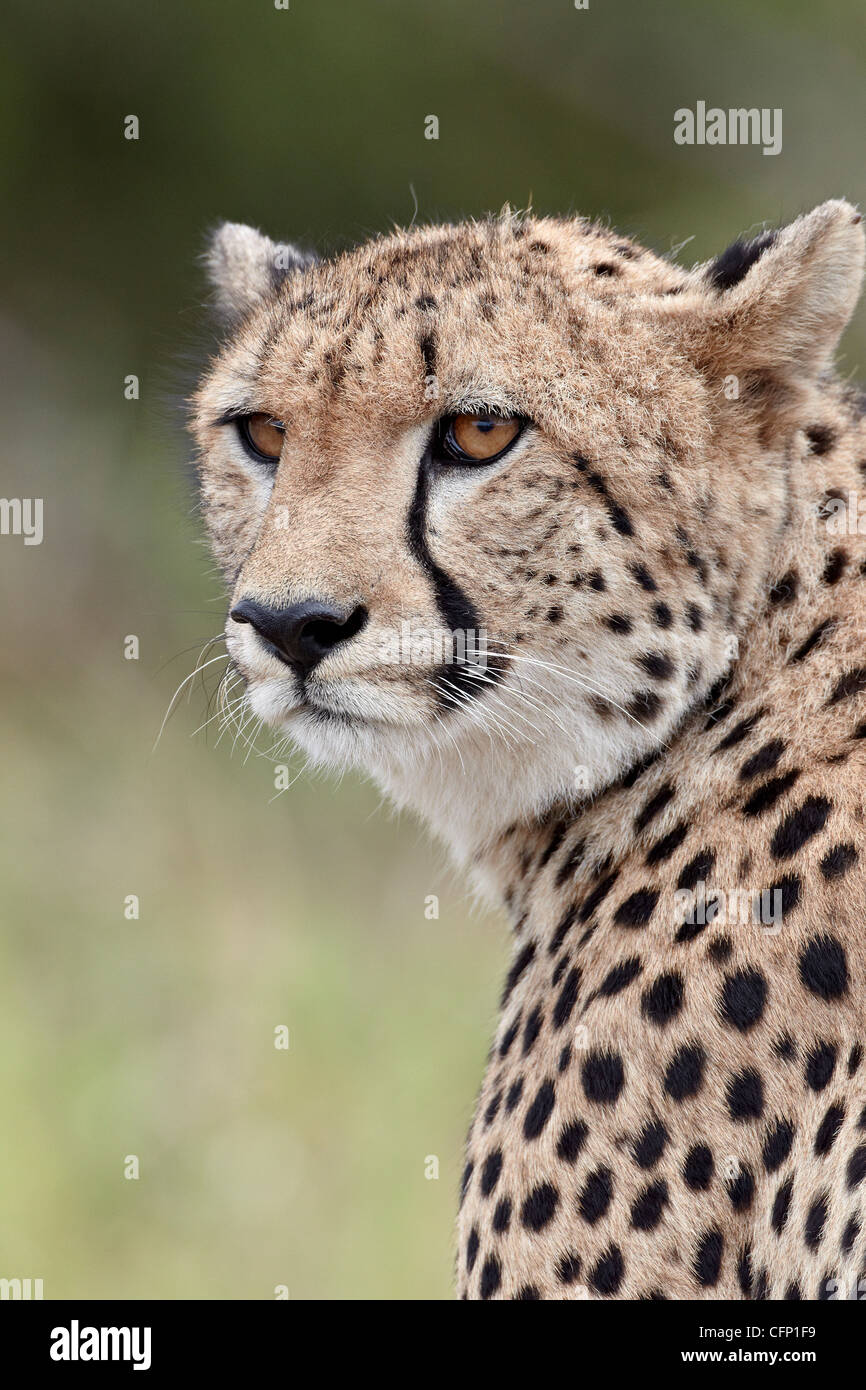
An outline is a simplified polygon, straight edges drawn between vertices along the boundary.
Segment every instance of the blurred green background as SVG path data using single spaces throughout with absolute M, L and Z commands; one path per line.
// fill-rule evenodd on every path
M 110 0 L 41 8 L 16 0 L 6 10 L 0 68 L 3 302 L 0 314 L 4 496 L 45 498 L 44 544 L 2 536 L 3 922 L 0 955 L 0 1277 L 43 1277 L 46 1297 L 271 1298 L 277 1284 L 299 1298 L 439 1298 L 451 1295 L 452 1231 L 462 1140 L 482 1070 L 507 950 L 503 924 L 472 911 L 443 858 L 413 825 L 395 822 L 361 783 L 301 779 L 274 800 L 274 762 L 194 730 L 206 719 L 208 690 L 197 684 L 150 755 L 169 698 L 223 618 L 223 593 L 202 543 L 174 399 L 186 391 L 209 346 L 198 257 L 206 229 L 221 217 L 247 221 L 328 252 L 412 218 L 454 218 L 512 205 L 601 215 L 664 252 L 682 244 L 685 263 L 710 256 L 743 230 L 787 218 L 829 196 L 863 197 L 866 117 L 866 28 L 862 0 L 594 1 L 582 12 L 569 0 L 293 0 L 285 12 L 268 0 Z M 674 146 L 673 111 L 696 103 L 783 108 L 783 150 Z M 844 369 L 855 375 L 866 354 L 864 313 L 847 336 Z M 126 115 L 140 117 L 140 140 L 123 139 Z M 125 920 L 126 895 L 140 895 L 140 920 Z M 123 659 L 126 635 L 139 636 L 140 660 Z M 141 380 L 140 400 L 123 399 L 128 373 Z M 289 1052 L 273 1048 L 278 1024 L 290 1028 Z M 423 138 L 428 114 L 439 116 L 440 140 Z M 128 1154 L 139 1156 L 140 1180 L 123 1177 Z M 439 920 L 424 917 L 427 895 L 440 896 Z M 425 1178 L 426 1156 L 439 1157 L 439 1180 Z

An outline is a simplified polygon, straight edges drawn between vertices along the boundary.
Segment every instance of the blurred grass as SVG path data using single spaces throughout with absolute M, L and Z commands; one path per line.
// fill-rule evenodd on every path
M 460 1150 L 488 1044 L 507 945 L 501 923 L 472 916 L 448 868 L 413 826 L 392 822 L 369 787 L 302 778 L 275 801 L 272 763 L 193 732 L 206 716 L 202 690 L 178 708 L 154 757 L 150 750 L 171 693 L 222 620 L 223 595 L 203 545 L 184 468 L 186 446 L 168 408 L 208 349 L 197 257 L 205 229 L 222 216 L 247 220 L 326 250 L 411 219 L 416 195 L 420 220 L 480 214 L 505 203 L 600 214 L 663 251 L 689 238 L 683 262 L 710 256 L 740 231 L 840 194 L 862 199 L 866 53 L 861 0 L 734 0 L 724 7 L 600 2 L 579 13 L 565 0 L 442 0 L 430 7 L 385 0 L 292 0 L 288 13 L 235 0 L 190 0 L 181 8 L 104 0 L 44 12 L 11 0 L 0 59 L 0 247 L 7 270 L 0 327 L 5 495 L 45 498 L 44 545 L 0 540 L 2 728 L 0 996 L 0 1276 L 43 1277 L 47 1296 L 271 1297 L 281 1283 L 296 1297 L 448 1297 Z M 672 145 L 673 110 L 697 101 L 784 108 L 784 152 L 772 159 L 755 149 L 681 149 Z M 864 361 L 863 315 L 847 337 L 846 371 Z M 141 141 L 122 140 L 123 116 L 140 115 Z M 123 377 L 140 375 L 141 401 L 123 400 Z M 440 141 L 422 139 L 426 114 L 440 116 Z M 123 638 L 139 635 L 141 660 L 123 660 Z M 125 1155 L 139 1155 L 140 1181 L 123 1179 Z M 123 900 L 140 895 L 140 921 L 124 920 Z M 272 1047 L 277 1024 L 290 1028 L 288 1054 Z M 425 896 L 440 895 L 439 921 L 424 918 Z M 439 1181 L 423 1176 L 429 1154 L 440 1158 Z

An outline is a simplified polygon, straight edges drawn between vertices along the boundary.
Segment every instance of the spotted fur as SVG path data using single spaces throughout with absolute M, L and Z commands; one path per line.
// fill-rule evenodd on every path
M 514 949 L 495 1038 L 468 1141 L 458 1232 L 458 1290 L 466 1298 L 824 1298 L 849 1294 L 866 1270 L 866 1159 L 864 774 L 866 770 L 866 530 L 829 524 L 866 488 L 866 429 L 861 398 L 831 373 L 835 348 L 859 296 L 864 238 L 858 213 L 834 201 L 688 272 L 598 225 L 506 213 L 483 223 L 405 230 L 318 265 L 246 229 L 223 227 L 209 253 L 217 300 L 231 324 L 193 404 L 205 520 L 233 595 L 277 607 L 315 598 L 366 609 L 366 623 L 301 682 L 246 627 L 228 620 L 226 637 L 252 711 L 291 734 L 314 760 L 365 769 L 398 804 L 421 813 L 513 925 Z M 530 421 L 514 448 L 490 467 L 446 470 L 431 465 L 429 441 L 437 416 L 483 408 Z M 489 660 L 483 671 L 383 661 L 383 639 L 403 624 L 430 629 L 463 621 L 487 631 Z M 263 410 L 286 424 L 283 453 L 274 475 L 245 458 L 229 416 Z

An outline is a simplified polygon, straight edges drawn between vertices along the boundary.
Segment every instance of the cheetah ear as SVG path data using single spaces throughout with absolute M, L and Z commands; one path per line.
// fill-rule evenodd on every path
M 224 221 L 213 233 L 204 258 L 207 271 L 214 293 L 215 308 L 224 326 L 234 326 L 249 314 L 256 306 L 275 292 L 285 278 L 315 262 L 316 257 L 285 243 L 276 243 L 251 226 Z
M 690 288 L 697 291 L 702 302 L 696 315 L 693 295 L 683 296 L 682 310 L 692 320 L 687 329 L 694 354 L 719 371 L 772 371 L 782 376 L 815 378 L 827 369 L 860 295 L 866 241 L 861 214 L 848 202 L 833 199 L 777 231 L 765 232 L 748 242 L 736 242 L 712 262 L 694 271 Z

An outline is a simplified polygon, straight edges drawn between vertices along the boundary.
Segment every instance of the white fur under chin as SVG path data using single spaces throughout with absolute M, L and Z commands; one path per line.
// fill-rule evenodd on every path
M 555 717 L 533 711 L 533 727 L 521 728 L 518 701 L 509 699 L 507 683 L 496 692 L 505 706 L 487 708 L 484 695 L 466 710 L 439 711 L 436 717 L 403 724 L 320 718 L 302 709 L 281 717 L 278 694 L 267 683 L 252 686 L 249 697 L 255 711 L 290 735 L 314 765 L 336 770 L 355 769 L 369 775 L 397 808 L 417 815 L 447 846 L 460 867 L 468 866 L 513 823 L 534 821 L 553 804 L 575 805 L 607 786 L 658 742 L 659 736 L 632 722 L 611 730 L 567 691 L 555 703 Z M 492 727 L 496 717 L 508 719 L 511 729 Z

